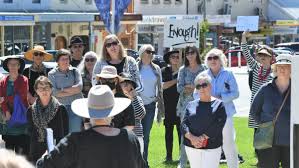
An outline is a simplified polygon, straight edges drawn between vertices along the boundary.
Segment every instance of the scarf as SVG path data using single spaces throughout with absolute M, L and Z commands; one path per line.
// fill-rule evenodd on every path
M 54 97 L 51 97 L 51 98 L 48 105 L 46 106 L 42 106 L 40 99 L 40 98 L 37 99 L 32 106 L 33 111 L 32 114 L 33 118 L 33 122 L 37 129 L 38 135 L 38 142 L 45 142 L 46 133 L 45 130 L 48 126 L 49 122 L 54 118 L 57 112 L 60 105 L 59 101 Z
M 261 66 L 258 72 L 258 77 L 260 82 L 261 81 L 262 82 L 266 80 L 269 75 L 271 71 L 271 67 L 267 69 L 266 73 L 265 74 L 264 76 L 263 73 L 263 66 Z
M 43 72 L 44 75 L 47 75 L 47 68 L 43 65 L 45 64 L 42 64 L 39 66 L 33 63 L 32 66 L 29 67 L 29 73 L 28 78 L 31 79 L 31 71 L 41 73 Z

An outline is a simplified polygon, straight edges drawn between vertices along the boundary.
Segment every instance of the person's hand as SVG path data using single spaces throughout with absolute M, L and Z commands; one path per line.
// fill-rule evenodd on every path
M 0 97 L 0 104 L 4 102 L 4 97 Z
M 5 114 L 5 120 L 8 121 L 10 120 L 11 116 L 10 112 L 8 111 L 6 111 Z
M 252 36 L 251 35 L 249 31 L 247 31 L 249 30 L 245 31 L 242 33 L 242 37 L 248 38 Z
M 29 103 L 32 104 L 36 101 L 37 98 L 35 97 L 30 97 L 32 98 L 28 99 Z
M 135 90 L 133 88 L 132 90 L 128 92 L 124 92 L 124 93 L 129 99 L 133 100 L 134 98 L 137 94 Z

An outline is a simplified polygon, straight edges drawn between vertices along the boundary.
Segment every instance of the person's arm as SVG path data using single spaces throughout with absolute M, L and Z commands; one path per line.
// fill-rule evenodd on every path
M 78 69 L 76 68 L 71 71 L 74 71 L 75 84 L 73 86 L 66 88 L 65 87 L 63 91 L 67 93 L 71 93 L 72 95 L 80 93 L 82 91 L 83 85 L 82 77 Z
M 223 103 L 221 103 L 218 108 L 214 113 L 215 117 L 215 119 L 211 125 L 205 132 L 205 134 L 207 137 L 212 139 L 216 137 L 220 134 L 222 134 L 222 131 L 226 121 L 227 116 L 225 111 L 225 107 L 224 107 Z
M 169 88 L 177 84 L 178 80 L 177 82 L 177 79 L 172 79 L 174 80 L 168 81 L 163 83 L 163 88 L 164 90 Z
M 257 65 L 258 67 L 258 62 L 254 59 L 250 52 L 249 47 L 248 47 L 246 38 L 249 37 L 249 32 L 245 31 L 244 33 L 243 31 L 242 38 L 241 48 L 244 56 L 245 56 L 247 63 L 251 69 L 254 69 Z
M 137 93 L 139 93 L 143 91 L 144 90 L 143 85 L 141 81 L 141 79 L 138 66 L 137 62 L 133 59 L 130 59 L 130 62 L 127 63 L 131 64 L 127 66 L 129 66 L 129 72 L 132 78 L 136 83 L 137 85 L 136 89 L 135 89 Z
M 63 118 L 61 118 L 63 126 L 63 135 L 66 136 L 69 132 L 69 126 L 68 122 L 69 124 L 69 119 L 66 108 L 64 107 L 66 106 L 61 106 L 60 109 L 61 117 Z
M 226 92 L 221 93 L 221 97 L 220 99 L 225 103 L 232 101 L 235 99 L 237 99 L 239 96 L 239 92 L 238 85 L 234 76 L 232 72 L 227 72 L 227 80 L 223 82 L 225 82 L 225 84 Z
M 97 84 L 96 75 L 100 73 L 102 68 L 100 67 L 102 67 L 101 64 L 101 59 L 99 59 L 96 63 L 93 69 L 92 78 L 92 86 L 95 86 Z
M 126 108 L 124 114 L 125 112 L 124 121 L 124 126 L 125 124 L 124 128 L 128 130 L 133 130 L 135 126 L 135 117 L 134 110 L 132 104 L 130 105 Z
M 146 113 L 144 105 L 142 100 L 139 96 L 135 96 L 132 102 L 133 108 L 134 108 L 135 116 L 136 119 L 143 119 Z
M 253 99 L 252 103 L 250 107 L 250 113 L 254 120 L 258 123 L 260 123 L 260 116 L 263 110 L 264 98 L 265 85 L 258 90 Z
M 1 101 L 1 106 L 3 114 L 6 114 L 8 112 L 9 114 L 7 103 L 8 103 L 8 99 L 7 99 L 6 95 L 4 95 L 6 88 L 4 85 L 5 82 L 4 82 L 6 78 L 5 78 L 1 80 L 0 83 L 0 97 L 4 98 L 3 99 L 2 103 Z

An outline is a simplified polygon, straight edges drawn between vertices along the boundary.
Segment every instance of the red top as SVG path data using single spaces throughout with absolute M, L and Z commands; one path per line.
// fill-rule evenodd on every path
M 27 98 L 28 88 L 28 81 L 27 77 L 23 76 L 24 75 L 19 75 L 17 79 L 14 82 L 14 94 L 17 93 L 19 94 L 26 108 L 29 106 Z M 3 113 L 7 112 L 8 110 L 11 114 L 13 112 L 9 111 L 8 104 L 12 107 L 13 107 L 14 96 L 7 96 L 7 92 L 6 94 L 9 77 L 9 75 L 5 76 L 0 82 L 0 97 L 4 97 L 4 100 L 1 105 Z

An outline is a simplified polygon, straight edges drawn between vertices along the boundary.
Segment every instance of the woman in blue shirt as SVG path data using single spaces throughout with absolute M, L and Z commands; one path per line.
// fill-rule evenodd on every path
M 205 63 L 209 69 L 204 72 L 208 74 L 212 79 L 212 96 L 213 96 L 219 99 L 223 102 L 227 116 L 227 120 L 223 129 L 223 150 L 226 157 L 227 161 L 228 168 L 238 168 L 238 157 L 237 148 L 235 142 L 235 131 L 233 123 L 233 116 L 236 112 L 235 106 L 233 101 L 239 97 L 239 92 L 237 83 L 233 73 L 225 69 L 224 67 L 226 64 L 226 58 L 222 51 L 218 49 L 211 49 L 206 55 L 205 59 Z

